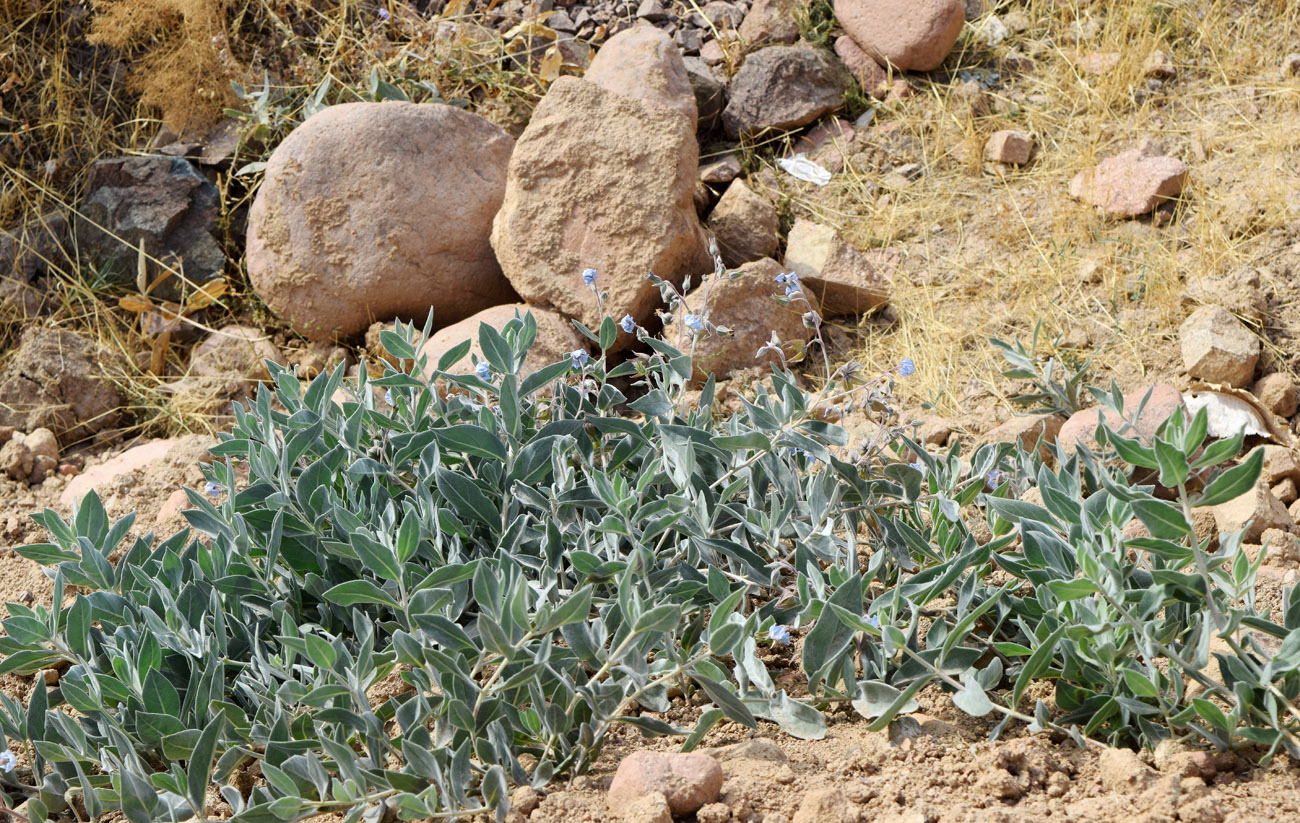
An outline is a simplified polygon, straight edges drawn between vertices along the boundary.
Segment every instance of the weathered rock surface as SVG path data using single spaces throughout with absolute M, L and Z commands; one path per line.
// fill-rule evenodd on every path
M 1161 155 L 1152 147 L 1144 145 L 1103 160 L 1093 169 L 1081 171 L 1072 179 L 1069 188 L 1072 197 L 1101 208 L 1114 216 L 1135 217 L 1152 211 L 1163 202 L 1176 197 L 1181 193 L 1189 171 L 1188 166 L 1178 159 Z
M 80 249 L 105 264 L 124 282 L 136 282 L 139 245 L 143 242 L 146 253 L 181 272 L 190 283 L 202 283 L 222 275 L 227 260 L 215 237 L 220 206 L 218 189 L 186 159 L 164 157 L 127 157 L 96 161 L 75 229 Z M 179 295 L 180 281 L 170 276 L 152 294 L 171 299 Z M 151 282 L 160 274 L 160 268 L 150 260 L 147 273 Z
M 1300 402 L 1295 381 L 1290 375 L 1284 372 L 1274 372 L 1258 379 L 1251 391 L 1265 408 L 1282 417 L 1289 418 L 1296 412 Z
M 734 333 L 727 336 L 712 336 L 700 331 L 694 343 L 696 382 L 703 382 L 710 373 L 720 379 L 736 370 L 772 363 L 780 363 L 780 358 L 772 352 L 756 358 L 757 351 L 768 343 L 774 332 L 785 345 L 795 341 L 806 343 L 814 332 L 803 323 L 803 314 L 820 309 L 816 295 L 805 288 L 802 297 L 783 305 L 774 298 L 785 295 L 785 287 L 774 280 L 776 276 L 783 273 L 782 267 L 773 260 L 766 258 L 741 266 L 735 279 L 725 278 L 710 285 L 708 303 L 702 303 L 705 289 L 698 289 L 687 296 L 691 309 L 707 316 L 712 323 L 733 329 Z M 679 314 L 669 336 L 685 329 L 683 314 Z
M 758 45 L 770 43 L 792 44 L 799 38 L 799 31 L 792 0 L 755 0 L 744 18 L 737 31 L 741 39 L 752 45 Z
M 229 372 L 235 373 L 242 377 L 263 380 L 270 379 L 264 361 L 270 360 L 284 365 L 285 357 L 259 328 L 230 324 L 211 334 L 198 344 L 191 353 L 190 375 L 206 376 Z
M 697 753 L 664 753 L 637 751 L 622 760 L 609 788 L 608 803 L 613 812 L 621 814 L 643 797 L 655 793 L 662 793 L 672 814 L 679 816 L 690 815 L 703 806 L 716 800 L 723 784 L 723 772 L 717 761 L 708 755 Z
M 887 96 L 889 90 L 888 75 L 883 67 L 848 35 L 842 35 L 836 39 L 834 46 L 835 52 L 858 81 L 864 92 L 876 99 L 882 99 Z
M 840 788 L 828 787 L 809 791 L 803 797 L 793 819 L 793 823 L 857 823 L 859 819 L 858 808 L 850 803 Z
M 797 274 L 805 287 L 817 296 L 824 316 L 858 315 L 879 307 L 889 300 L 890 282 L 871 262 L 868 256 L 849 243 L 835 229 L 801 219 L 796 221 L 788 236 L 785 263 L 786 267 Z
M 1047 459 L 1051 453 L 1048 447 L 1057 441 L 1066 418 L 1060 414 L 1033 415 L 1015 416 L 986 433 L 980 440 L 991 443 L 1016 442 L 1023 450 L 1030 450 L 1038 443 L 1042 459 Z
M 1168 385 L 1156 385 L 1125 393 L 1123 409 L 1126 417 L 1132 417 L 1149 390 L 1151 394 L 1132 427 L 1124 426 L 1119 416 L 1098 406 L 1082 410 L 1070 416 L 1059 432 L 1057 438 L 1064 451 L 1072 454 L 1080 443 L 1095 452 L 1100 448 L 1094 436 L 1099 421 L 1103 420 L 1113 430 L 1126 437 L 1140 437 L 1143 442 L 1152 443 L 1159 426 L 1172 415 L 1175 410 L 1183 405 L 1183 398 L 1178 389 Z
M 721 124 L 721 116 L 726 104 L 726 83 L 712 67 L 699 57 L 684 57 L 683 64 L 687 73 L 687 77 L 693 91 L 698 111 L 698 131 L 702 136 L 713 131 Z
M 1269 529 L 1291 530 L 1293 522 L 1286 506 L 1272 494 L 1266 479 L 1262 479 L 1249 491 L 1233 500 L 1210 507 L 1219 533 L 1229 533 L 1244 529 L 1243 543 L 1258 543 L 1264 532 Z
M 728 101 L 722 116 L 722 124 L 729 137 L 736 138 L 753 135 L 768 129 L 784 130 L 806 125 L 842 105 L 849 78 L 845 67 L 826 51 L 806 45 L 796 46 L 769 46 L 750 54 L 728 86 Z
M 571 321 L 550 310 L 519 304 L 492 307 L 433 334 L 420 351 L 427 357 L 426 379 L 432 375 L 443 355 L 467 339 L 471 341 L 470 353 L 445 370 L 450 374 L 471 374 L 475 368 L 471 354 L 482 361 L 483 357 L 479 341 L 479 327 L 485 324 L 499 331 L 518 314 L 532 313 L 537 325 L 536 338 L 520 371 L 521 376 L 525 376 L 543 367 L 567 358 L 573 350 L 589 348 L 589 342 L 574 327 Z
M 628 313 L 644 325 L 660 302 L 659 291 L 645 277 L 650 272 L 679 285 L 686 274 L 698 274 L 711 269 L 704 232 L 695 213 L 693 195 L 699 152 L 690 123 L 677 112 L 650 102 L 617 95 L 585 80 L 563 76 L 551 86 L 519 140 L 510 163 L 504 201 L 493 226 L 492 243 L 509 280 L 526 302 L 551 307 L 595 329 L 599 322 L 596 294 L 583 287 L 580 274 L 589 267 L 599 272 L 598 286 L 608 294 L 604 309 L 616 319 Z
M 270 307 L 311 340 L 353 336 L 377 319 L 424 319 L 431 306 L 440 326 L 455 322 L 485 308 L 515 299 L 496 261 L 487 237 L 505 191 L 506 168 L 514 142 L 504 131 L 483 118 L 449 105 L 390 102 L 332 105 L 296 128 L 274 152 L 249 217 L 247 266 L 254 288 Z
M 1221 383 L 1243 388 L 1250 383 L 1260 356 L 1260 342 L 1258 337 L 1229 312 L 1218 306 L 1202 306 L 1190 315 L 1180 327 L 1180 340 L 1183 363 L 1189 376 L 1212 383 Z
M 116 425 L 124 399 L 116 387 L 107 379 L 102 359 L 105 355 L 92 340 L 75 332 L 43 327 L 29 327 L 24 332 L 14 355 L 0 376 L 0 424 L 27 431 L 43 427 L 50 429 L 61 442 L 68 445 Z
M 779 215 L 774 205 L 766 198 L 756 193 L 740 180 L 733 180 L 709 216 L 708 227 L 714 234 L 723 260 L 727 266 L 733 267 L 776 254 L 779 242 Z
M 60 496 L 60 504 L 65 508 L 69 508 L 80 500 L 87 492 L 94 489 L 104 498 L 108 497 L 114 487 L 120 484 L 123 475 L 134 475 L 162 462 L 193 464 L 198 461 L 211 459 L 207 449 L 216 443 L 215 439 L 201 435 L 189 435 L 184 437 L 152 440 L 133 447 L 102 463 L 91 466 L 71 480 Z
M 961 0 L 836 0 L 834 7 L 836 17 L 847 33 L 868 53 L 882 63 L 886 61 L 903 70 L 929 71 L 938 67 L 952 50 L 965 22 L 965 11 Z
M 698 125 L 698 109 L 693 88 L 679 49 L 668 35 L 655 26 L 641 25 L 618 33 L 603 44 L 589 66 L 583 78 L 607 90 L 624 96 L 646 100 L 672 108 L 688 118 L 693 130 Z

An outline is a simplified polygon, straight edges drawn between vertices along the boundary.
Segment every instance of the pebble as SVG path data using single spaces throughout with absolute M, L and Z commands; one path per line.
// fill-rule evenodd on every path
M 1000 130 L 991 135 L 984 148 L 984 159 L 993 162 L 1022 165 L 1028 162 L 1035 147 L 1034 139 L 1028 132 L 1019 130 Z

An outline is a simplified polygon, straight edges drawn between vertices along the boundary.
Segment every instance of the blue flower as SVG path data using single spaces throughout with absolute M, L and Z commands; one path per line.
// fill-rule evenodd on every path
M 786 287 L 785 292 L 785 297 L 793 297 L 801 294 L 801 290 L 798 284 L 795 283 Z
M 591 268 L 587 268 L 582 273 L 582 277 L 584 284 L 588 287 L 593 287 L 598 277 L 597 271 Z
M 391 389 L 386 389 L 384 396 L 384 401 L 388 406 L 393 406 L 393 399 Z
M 879 617 L 874 615 L 868 617 L 867 622 L 875 628 L 879 628 L 880 624 Z
M 214 498 L 219 497 L 222 492 L 222 487 L 218 484 L 212 481 L 208 481 L 205 485 L 204 490 L 207 495 Z
M 16 757 L 11 750 L 7 749 L 0 751 L 0 771 L 6 772 L 10 772 L 16 767 L 17 763 Z
M 915 373 L 916 368 L 915 364 L 911 358 L 906 358 L 899 363 L 898 370 L 899 375 L 903 377 L 908 377 Z
M 492 373 L 489 364 L 485 361 L 480 361 L 475 368 L 476 375 L 481 379 L 486 381 L 491 379 Z
M 923 463 L 918 460 L 912 462 L 908 465 L 921 472 L 925 472 L 926 469 Z
M 703 321 L 695 314 L 689 313 L 685 315 L 683 322 L 689 328 L 695 331 L 701 331 L 703 328 Z
M 570 352 L 573 369 L 582 369 L 588 361 L 589 357 L 588 352 L 582 349 L 578 349 Z
M 386 8 L 381 7 L 378 11 L 378 15 L 380 19 L 386 21 L 390 19 L 390 14 Z
M 791 634 L 789 628 L 783 625 L 774 625 L 768 629 L 768 638 L 778 645 L 785 645 L 791 643 Z
M 625 314 L 620 322 L 620 326 L 624 332 L 631 334 L 635 333 L 637 326 L 635 321 L 630 314 Z
M 987 481 L 990 486 L 997 486 L 1005 475 L 1005 473 L 1000 470 L 994 470 L 989 472 L 986 477 Z

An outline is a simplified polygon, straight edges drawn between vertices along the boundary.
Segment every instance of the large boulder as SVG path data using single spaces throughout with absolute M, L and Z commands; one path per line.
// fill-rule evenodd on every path
M 567 358 L 574 350 L 590 348 L 590 342 L 578 332 L 571 321 L 550 310 L 521 304 L 511 304 L 492 307 L 434 333 L 420 351 L 428 359 L 423 376 L 427 379 L 432 376 L 442 356 L 466 340 L 471 341 L 471 348 L 465 356 L 445 369 L 448 374 L 467 375 L 474 372 L 474 358 L 484 360 L 479 342 L 480 326 L 487 325 L 499 331 L 517 316 L 531 311 L 537 326 L 536 336 L 520 370 L 520 376 L 526 376 L 543 367 Z
M 902 70 L 928 71 L 939 67 L 953 48 L 965 22 L 965 10 L 961 0 L 835 0 L 834 9 L 836 17 L 847 33 L 869 54 L 882 63 L 890 63 Z
M 668 35 L 654 26 L 644 25 L 622 31 L 605 42 L 591 62 L 585 74 L 585 79 L 617 94 L 658 103 L 678 111 L 689 119 L 693 130 L 697 126 L 698 112 L 695 94 L 679 49 Z
M 172 157 L 126 157 L 97 161 L 92 168 L 86 198 L 82 201 L 75 231 L 81 250 L 109 268 L 120 279 L 134 283 L 137 273 L 139 248 L 142 243 L 147 254 L 182 274 L 189 283 L 202 283 L 222 275 L 227 259 L 216 237 L 221 198 L 215 186 L 188 160 Z M 152 293 L 171 300 L 180 295 L 181 281 L 173 275 L 164 279 Z M 152 281 L 163 272 L 151 259 L 147 265 L 147 277 Z
M 29 327 L 24 332 L 17 349 L 0 376 L 0 426 L 12 426 L 23 431 L 46 427 L 65 445 L 87 438 L 116 424 L 125 398 L 106 376 L 104 365 L 107 355 L 91 339 L 71 331 L 41 327 Z
M 655 103 L 619 95 L 580 78 L 561 77 L 550 87 L 518 141 L 509 166 L 505 197 L 492 229 L 492 244 L 511 284 L 527 302 L 550 307 L 595 329 L 601 320 L 596 294 L 582 286 L 581 272 L 590 267 L 599 273 L 598 286 L 608 294 L 603 309 L 617 319 L 628 313 L 644 326 L 660 303 L 660 292 L 647 278 L 648 272 L 679 285 L 685 276 L 712 270 L 705 237 L 692 201 L 699 151 L 690 122 L 679 113 Z M 619 338 L 618 349 L 632 342 Z
M 295 129 L 270 157 L 265 177 L 249 215 L 247 267 L 254 288 L 267 304 L 310 340 L 356 335 L 376 319 L 424 319 L 432 306 L 437 324 L 447 325 L 515 297 L 494 258 L 488 238 L 493 218 L 501 204 L 513 141 L 503 130 L 477 115 L 447 105 L 388 102 L 330 106 Z
M 787 130 L 806 125 L 841 106 L 850 80 L 847 69 L 836 57 L 825 50 L 805 45 L 793 46 L 768 46 L 749 55 L 741 68 L 732 79 L 728 88 L 728 102 L 721 118 L 725 131 L 732 139 L 754 135 L 768 129 Z
M 741 266 L 736 277 L 726 277 L 693 291 L 687 298 L 689 309 L 694 313 L 706 315 L 710 323 L 734 330 L 730 335 L 711 335 L 706 332 L 697 332 L 693 347 L 694 357 L 694 382 L 703 383 L 711 373 L 720 380 L 735 371 L 765 364 L 781 365 L 782 358 L 774 352 L 759 353 L 775 333 L 782 343 L 786 358 L 795 354 L 798 347 L 812 339 L 813 331 L 803 322 L 804 313 L 820 310 L 817 297 L 806 289 L 785 304 L 776 299 L 785 296 L 786 287 L 775 279 L 784 272 L 776 261 L 766 258 Z M 686 311 L 684 307 L 668 334 L 691 334 L 685 320 Z M 692 348 L 688 339 L 684 346 Z

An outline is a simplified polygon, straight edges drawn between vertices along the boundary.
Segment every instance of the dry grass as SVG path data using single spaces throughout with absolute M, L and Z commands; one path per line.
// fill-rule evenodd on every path
M 896 131 L 877 142 L 901 147 L 905 162 L 921 162 L 927 174 L 903 190 L 880 195 L 881 171 L 893 163 L 868 156 L 865 168 L 850 167 L 823 191 L 801 186 L 792 194 L 792 210 L 831 222 L 861 246 L 896 246 L 907 251 L 895 288 L 899 324 L 863 335 L 859 360 L 884 372 L 906 356 L 915 360 L 919 372 L 900 386 L 905 403 L 931 402 L 940 413 L 959 418 L 1003 408 L 1016 388 L 998 375 L 1004 365 L 987 338 L 1027 337 L 1040 317 L 1047 339 L 1094 357 L 1096 379 L 1115 377 L 1123 383 L 1177 375 L 1176 329 L 1186 312 L 1180 301 L 1188 274 L 1222 273 L 1242 264 L 1261 265 L 1271 232 L 1295 221 L 1298 85 L 1278 78 L 1278 62 L 1294 45 L 1283 47 L 1276 34 L 1297 31 L 1300 6 L 1289 2 L 1134 2 L 1130 0 L 1030 0 L 1000 3 L 999 14 L 1020 10 L 1030 27 L 993 48 L 982 44 L 971 25 L 944 69 L 953 77 L 911 77 L 916 97 L 878 109 L 876 123 Z M 1181 202 L 1156 222 L 1111 220 L 1069 198 L 1066 184 L 1076 172 L 1151 135 L 1193 167 L 1192 182 Z M 990 133 L 1003 128 L 1027 129 L 1038 138 L 1032 164 L 1001 176 L 983 171 L 979 152 Z M 1032 68 L 992 93 L 995 111 L 974 117 L 958 88 L 958 72 L 997 71 L 1005 58 L 1030 55 Z M 1263 208 L 1253 227 L 1235 236 L 1224 224 L 1225 200 L 1247 190 Z M 1171 54 L 1178 74 L 1156 93 L 1145 94 L 1144 62 L 1155 48 Z M 1119 64 L 1100 76 L 1083 71 L 1075 54 L 1118 52 Z M 1091 263 L 1098 270 L 1089 283 L 1080 272 Z

